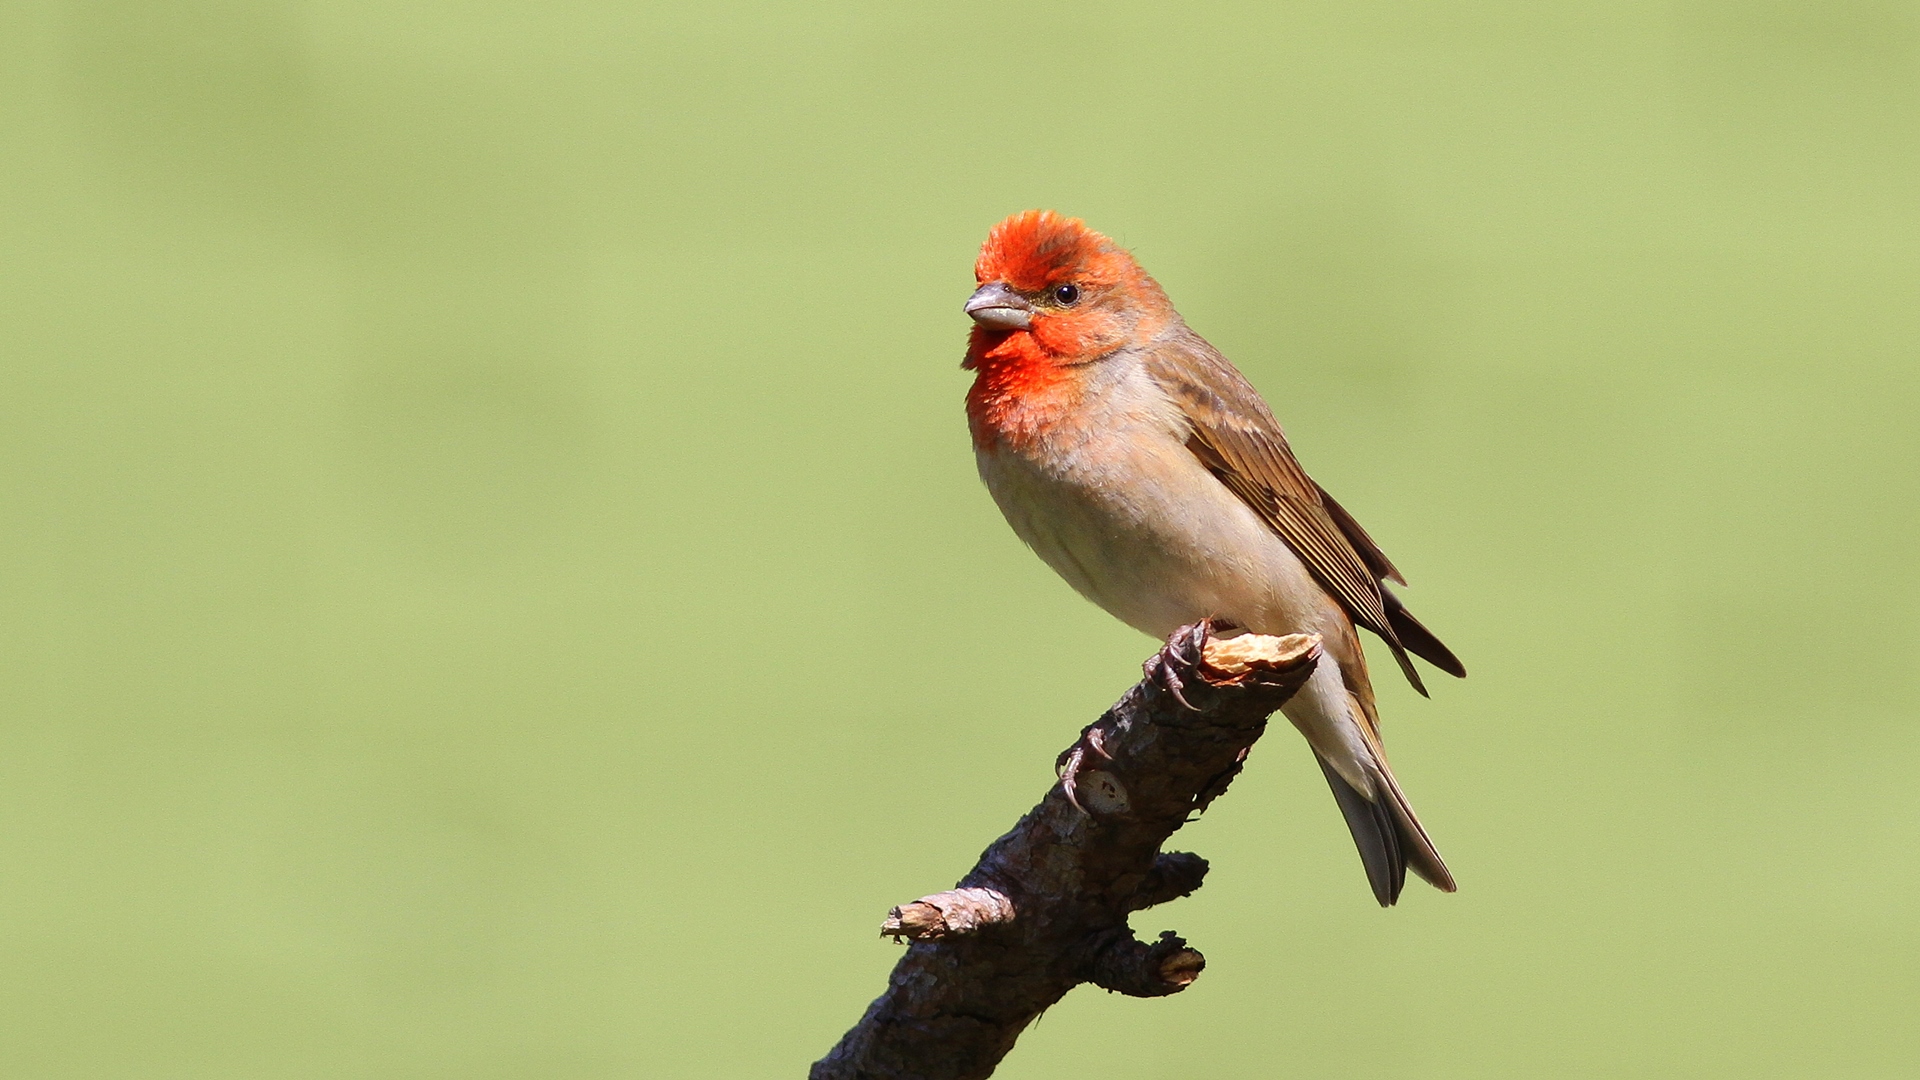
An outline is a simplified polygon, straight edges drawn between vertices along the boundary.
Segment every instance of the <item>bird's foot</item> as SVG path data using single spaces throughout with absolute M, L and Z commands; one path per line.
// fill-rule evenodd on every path
M 1081 772 L 1091 756 L 1107 762 L 1112 761 L 1112 755 L 1105 747 L 1108 729 L 1104 718 L 1084 728 L 1078 740 L 1057 758 L 1056 767 L 1063 793 L 1071 805 L 1082 813 L 1091 815 L 1078 799 L 1077 792 Z
M 1189 711 L 1200 711 L 1184 695 L 1185 683 L 1175 669 L 1174 655 L 1176 651 L 1190 653 L 1190 658 L 1183 658 L 1183 665 L 1191 670 L 1197 667 L 1201 660 L 1206 640 L 1214 632 L 1215 624 L 1211 619 L 1204 619 L 1187 627 L 1170 639 L 1167 646 L 1154 654 L 1142 667 L 1148 682 L 1159 686 Z

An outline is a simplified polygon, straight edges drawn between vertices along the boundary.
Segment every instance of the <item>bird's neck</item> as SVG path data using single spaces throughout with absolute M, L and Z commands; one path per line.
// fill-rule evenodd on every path
M 1048 350 L 1029 332 L 1017 331 L 1008 333 L 974 333 L 964 366 L 975 371 L 975 380 L 967 395 L 967 411 L 976 449 L 988 449 L 998 445 L 1027 445 L 1043 437 L 1047 430 L 1067 417 L 1082 394 L 1082 372 Z

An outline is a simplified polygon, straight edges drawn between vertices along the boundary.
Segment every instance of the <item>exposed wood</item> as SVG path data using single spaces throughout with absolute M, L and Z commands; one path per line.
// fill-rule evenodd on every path
M 1061 781 L 1005 835 L 993 843 L 955 888 L 893 908 L 881 932 L 909 942 L 885 992 L 810 1074 L 811 1080 L 971 1080 L 989 1076 L 1030 1021 L 1076 986 L 1087 982 L 1134 997 L 1162 996 L 1182 991 L 1202 973 L 1205 957 L 1169 930 L 1152 943 L 1138 941 L 1126 923 L 1129 913 L 1190 894 L 1200 886 L 1208 865 L 1197 855 L 1159 850 L 1173 833 L 1224 791 L 1273 713 L 1306 681 L 1319 655 L 1319 639 L 1310 636 L 1213 638 L 1206 623 L 1178 631 L 1146 666 L 1147 674 L 1060 756 Z

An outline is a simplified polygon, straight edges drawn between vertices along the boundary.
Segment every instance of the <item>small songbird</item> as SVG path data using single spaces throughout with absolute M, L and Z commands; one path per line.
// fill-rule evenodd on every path
M 1015 532 L 1079 593 L 1136 629 L 1159 638 L 1202 618 L 1261 634 L 1317 633 L 1324 655 L 1307 684 L 1282 709 L 1314 750 L 1358 847 L 1374 894 L 1383 907 L 1396 902 L 1409 869 L 1449 893 L 1456 884 L 1406 800 L 1388 764 L 1356 624 L 1381 637 L 1414 687 L 1426 693 L 1408 652 L 1459 678 L 1465 667 L 1383 584 L 1405 580 L 1359 524 L 1303 471 L 1267 405 L 1240 372 L 1184 322 L 1156 281 L 1125 251 L 1081 222 L 1045 210 L 1015 214 L 992 229 L 975 264 L 978 287 L 964 307 L 974 323 L 964 365 L 976 374 L 966 405 L 980 475 Z

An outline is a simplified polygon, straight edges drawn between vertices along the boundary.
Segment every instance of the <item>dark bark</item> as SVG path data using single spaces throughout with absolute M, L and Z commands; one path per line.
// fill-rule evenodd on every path
M 1129 913 L 1189 894 L 1200 886 L 1208 864 L 1195 854 L 1159 851 L 1168 837 L 1224 791 L 1273 713 L 1307 680 L 1319 655 L 1317 639 L 1305 636 L 1213 639 L 1205 624 L 1181 629 L 1146 666 L 1147 676 L 1092 725 L 1060 759 L 1061 778 L 1037 806 L 989 848 L 956 888 L 893 909 L 882 932 L 910 941 L 881 998 L 810 1073 L 811 1080 L 967 1080 L 989 1076 L 1030 1021 L 1083 981 L 1132 996 L 1162 996 L 1184 990 L 1204 968 L 1203 956 L 1170 931 L 1151 943 L 1137 941 L 1127 923 Z

